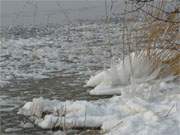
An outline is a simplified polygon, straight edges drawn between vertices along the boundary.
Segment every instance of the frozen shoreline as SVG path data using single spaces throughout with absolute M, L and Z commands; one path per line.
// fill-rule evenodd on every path
M 94 101 L 70 101 L 70 100 L 62 102 L 63 101 L 45 99 L 41 97 L 35 99 L 31 102 L 26 103 L 19 111 L 18 113 L 26 116 L 30 118 L 35 124 L 44 129 L 50 129 L 57 128 L 61 129 L 84 128 L 101 128 L 101 132 L 104 134 L 118 135 L 116 134 L 129 135 L 170 135 L 168 134 L 176 135 L 180 134 L 180 90 L 179 82 L 180 80 L 178 76 L 167 76 L 163 78 L 157 79 L 157 77 L 159 74 L 160 70 L 152 72 L 151 66 L 146 59 L 139 61 L 133 58 L 134 64 L 132 65 L 139 65 L 133 67 L 136 76 L 134 83 L 129 83 L 130 69 L 126 68 L 126 72 L 121 68 L 121 64 L 117 66 L 117 68 L 112 67 L 106 71 L 102 71 L 95 76 L 90 78 L 86 86 L 94 86 L 95 88 L 89 92 L 90 94 L 101 95 L 114 95 L 121 94 L 121 96 L 114 96 L 108 99 L 102 99 Z M 143 68 L 145 64 L 148 68 Z M 121 83 L 117 84 L 120 79 Z M 145 71 L 148 74 L 144 74 Z M 129 65 L 125 65 L 128 67 Z
M 171 89 L 167 94 L 160 98 L 157 97 L 147 100 L 138 97 L 126 96 L 115 96 L 109 99 L 103 99 L 95 101 L 67 101 L 63 102 L 55 100 L 51 100 L 40 98 L 35 99 L 31 102 L 26 103 L 17 113 L 22 114 L 27 116 L 34 121 L 35 124 L 44 129 L 61 128 L 69 129 L 74 128 L 101 128 L 103 133 L 117 135 L 115 134 L 119 133 L 123 135 L 130 134 L 134 134 L 135 130 L 137 135 L 144 134 L 149 135 L 153 134 L 160 135 L 164 135 L 165 132 L 167 135 L 172 132 L 174 135 L 178 135 L 180 132 L 180 94 L 178 90 L 171 95 Z

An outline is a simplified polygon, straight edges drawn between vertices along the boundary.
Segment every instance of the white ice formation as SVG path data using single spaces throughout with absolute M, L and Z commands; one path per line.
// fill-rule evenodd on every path
M 114 96 L 108 99 L 102 99 L 94 101 L 66 101 L 50 100 L 42 98 L 43 97 L 33 99 L 33 101 L 27 103 L 20 109 L 18 113 L 28 116 L 35 124 L 44 129 L 61 128 L 69 129 L 70 128 L 101 128 L 101 132 L 104 134 L 113 135 L 174 135 L 180 135 L 180 87 L 179 83 L 180 81 L 179 76 L 164 76 L 163 78 L 159 78 L 159 74 L 162 67 L 158 65 L 158 68 L 154 69 L 152 63 L 146 58 L 140 59 L 136 59 L 135 54 L 132 54 L 131 65 L 128 56 L 125 59 L 123 65 L 123 61 L 107 70 L 99 73 L 93 77 L 87 82 L 86 86 L 96 87 L 89 93 L 96 95 L 111 95 L 122 94 L 119 96 Z M 133 70 L 133 78 L 132 75 L 132 68 Z

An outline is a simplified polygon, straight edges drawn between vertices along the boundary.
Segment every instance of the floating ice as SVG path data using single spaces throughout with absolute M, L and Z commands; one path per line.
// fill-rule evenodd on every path
M 86 75 L 88 66 L 91 70 L 95 67 L 102 67 L 102 63 L 107 63 L 107 58 L 104 58 L 104 55 L 107 49 L 101 50 L 108 47 L 103 42 L 107 42 L 108 36 L 108 31 L 104 29 L 104 24 L 99 24 L 95 23 L 93 24 L 72 25 L 62 26 L 58 25 L 52 26 L 51 25 L 45 26 L 33 26 L 31 27 L 21 26 L 6 28 L 2 31 L 3 33 L 1 38 L 0 47 L 1 52 L 0 57 L 0 72 L 1 76 L 0 81 L 0 88 L 8 85 L 6 82 L 12 83 L 12 80 L 18 80 L 41 79 L 50 77 L 55 76 L 59 76 L 56 74 L 60 72 L 67 73 L 79 74 L 81 73 Z M 117 24 L 112 24 L 112 27 L 115 27 L 111 34 L 116 34 L 112 39 L 112 43 L 119 42 L 120 31 L 121 27 Z M 115 50 L 120 53 L 119 45 L 115 44 Z

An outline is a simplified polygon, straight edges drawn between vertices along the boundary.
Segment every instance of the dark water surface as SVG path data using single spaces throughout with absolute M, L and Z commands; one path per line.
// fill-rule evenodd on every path
M 39 97 L 62 100 L 93 100 L 106 97 L 97 97 L 88 95 L 88 88 L 82 87 L 85 85 L 85 81 L 92 75 L 99 70 L 109 67 L 110 63 L 110 50 L 108 38 L 111 38 L 111 51 L 114 56 L 120 57 L 121 47 L 119 42 L 120 32 L 120 24 L 110 24 L 110 29 L 106 29 L 106 24 L 90 23 L 81 24 L 75 25 L 68 25 L 60 26 L 62 25 L 30 26 L 27 27 L 23 26 L 19 26 L 8 28 L 4 28 L 1 32 L 1 38 L 0 71 L 1 75 L 0 82 L 0 107 L 1 129 L 1 134 L 16 135 L 31 135 L 52 134 L 53 132 L 48 130 L 44 131 L 36 127 L 26 128 L 21 125 L 29 121 L 22 116 L 17 115 L 18 110 L 25 102 L 30 101 L 34 98 Z M 94 131 L 89 132 L 77 131 L 83 134 L 99 134 Z M 110 30 L 110 35 L 107 33 Z

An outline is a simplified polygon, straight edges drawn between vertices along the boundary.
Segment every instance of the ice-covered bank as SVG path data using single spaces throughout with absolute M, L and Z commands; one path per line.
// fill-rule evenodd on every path
M 130 92 L 134 93 L 138 92 L 138 95 L 143 93 L 141 92 L 145 92 L 146 87 L 143 86 L 147 85 L 147 90 L 149 89 L 153 89 L 150 87 L 154 87 L 152 92 L 155 92 L 157 88 L 155 88 L 154 84 L 163 79 L 166 79 L 170 77 L 168 76 L 178 76 L 180 71 L 180 55 L 178 51 L 174 51 L 170 50 L 163 51 L 160 49 L 156 49 L 151 52 L 153 56 L 154 57 L 150 58 L 148 57 L 146 52 L 142 51 L 138 52 L 137 53 L 133 52 L 128 56 L 126 56 L 124 60 L 122 60 L 118 63 L 113 65 L 108 69 L 101 72 L 94 76 L 93 76 L 87 81 L 86 86 L 95 87 L 89 93 L 92 95 L 110 95 L 119 94 L 123 93 L 126 94 Z M 161 53 L 160 57 L 158 54 Z
M 66 128 L 64 129 L 73 128 L 101 128 L 103 133 L 118 135 L 116 134 L 129 135 L 133 134 L 144 135 L 161 135 L 168 134 L 179 135 L 180 131 L 180 92 L 178 95 L 178 91 L 180 88 L 177 84 L 169 84 L 170 87 L 167 89 L 161 86 L 159 92 L 164 93 L 162 97 L 156 95 L 152 98 L 146 100 L 138 97 L 126 96 L 115 96 L 109 99 L 100 100 L 94 101 L 67 101 L 63 102 L 55 100 L 51 100 L 40 98 L 35 99 L 31 102 L 26 103 L 18 112 L 20 114 L 27 115 L 36 124 L 40 127 L 45 129 L 60 128 Z M 167 85 L 166 82 L 162 82 L 161 85 Z
M 33 99 L 33 101 L 27 103 L 19 110 L 18 114 L 22 114 L 29 117 L 35 124 L 44 129 L 51 129 L 55 128 L 58 129 L 81 128 L 101 128 L 102 133 L 107 134 L 119 135 L 117 134 L 126 135 L 179 135 L 180 133 L 180 80 L 179 76 L 172 72 L 172 74 L 169 73 L 165 74 L 168 68 L 171 69 L 166 62 L 171 59 L 171 60 L 180 54 L 163 59 L 157 65 L 146 57 L 142 57 L 141 59 L 132 53 L 131 56 L 131 63 L 129 63 L 129 56 L 126 57 L 125 60 L 105 71 L 99 73 L 88 81 L 86 86 L 91 86 L 96 87 L 89 92 L 92 94 L 101 95 L 108 94 L 112 95 L 121 94 L 121 96 L 114 96 L 108 99 L 102 99 L 95 101 L 63 101 L 45 99 L 41 97 Z M 173 54 L 177 54 L 174 51 Z

